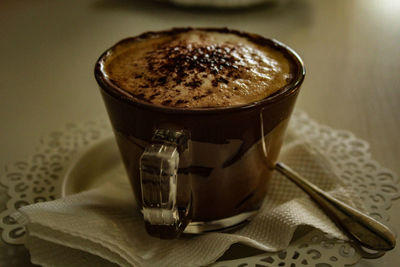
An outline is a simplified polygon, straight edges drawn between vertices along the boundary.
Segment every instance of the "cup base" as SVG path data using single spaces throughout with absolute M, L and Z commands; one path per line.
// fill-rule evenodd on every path
M 245 212 L 234 216 L 222 219 L 210 221 L 203 222 L 199 221 L 195 221 L 188 224 L 184 231 L 184 234 L 202 234 L 207 232 L 218 231 L 223 231 L 223 232 L 232 230 L 237 228 L 245 224 L 253 218 L 258 211 L 248 211 L 250 212 Z

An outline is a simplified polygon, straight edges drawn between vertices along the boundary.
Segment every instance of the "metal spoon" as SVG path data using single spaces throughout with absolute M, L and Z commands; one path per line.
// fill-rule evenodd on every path
M 347 236 L 360 246 L 361 251 L 363 247 L 377 251 L 377 253 L 372 254 L 363 250 L 362 253 L 363 257 L 374 258 L 382 256 L 385 252 L 393 249 L 396 243 L 395 236 L 391 230 L 381 223 L 333 197 L 302 177 L 284 163 L 278 162 L 275 166 L 276 170 L 288 178 L 297 185 L 311 197 L 334 222 L 340 228 L 347 234 Z

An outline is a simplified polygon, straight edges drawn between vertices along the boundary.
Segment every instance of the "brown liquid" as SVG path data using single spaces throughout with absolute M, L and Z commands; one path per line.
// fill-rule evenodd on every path
M 285 57 L 281 51 L 270 46 L 262 46 L 234 33 L 205 31 L 194 29 L 188 31 L 166 34 L 157 34 L 149 35 L 145 38 L 140 38 L 119 46 L 114 50 L 114 54 L 106 63 L 105 71 L 110 80 L 119 87 L 136 98 L 149 103 L 171 107 L 192 108 L 238 106 L 261 100 L 278 91 L 290 82 L 293 76 L 291 72 L 291 62 Z

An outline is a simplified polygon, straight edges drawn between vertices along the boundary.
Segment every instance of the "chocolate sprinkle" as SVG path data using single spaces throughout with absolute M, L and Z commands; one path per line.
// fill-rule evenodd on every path
M 218 80 L 218 82 L 221 82 L 227 84 L 229 83 L 229 81 L 222 77 L 219 77 Z
M 158 76 L 162 76 L 156 82 L 149 78 L 150 86 L 162 85 L 166 83 L 168 76 L 173 74 L 175 86 L 180 85 L 184 79 L 188 76 L 188 73 L 195 73 L 196 78 L 198 78 L 184 84 L 192 89 L 198 88 L 202 85 L 202 81 L 199 77 L 200 72 L 204 78 L 208 77 L 208 73 L 213 74 L 220 74 L 221 70 L 229 76 L 240 75 L 237 59 L 230 54 L 236 49 L 228 44 L 212 45 L 190 44 L 182 42 L 175 46 L 170 46 L 166 44 L 161 45 L 157 50 L 147 52 L 145 57 L 148 63 L 147 67 L 150 72 Z M 213 82 L 213 86 L 218 86 L 218 82 L 228 84 L 228 80 L 219 76 L 217 83 Z
M 172 101 L 173 100 L 166 100 L 162 102 L 162 105 L 166 105 L 166 106 L 170 104 Z
M 247 44 L 246 40 L 242 43 L 236 39 L 217 41 L 210 37 L 200 31 L 193 34 L 195 38 L 183 36 L 161 36 L 160 40 L 156 40 L 148 45 L 139 43 L 138 50 L 128 49 L 116 57 L 109 66 L 110 70 L 117 69 L 118 86 L 127 87 L 128 93 L 135 97 L 158 105 L 177 106 L 185 108 L 196 107 L 209 107 L 231 105 L 240 105 L 257 98 L 262 98 L 275 88 L 270 89 L 269 84 L 274 83 L 257 72 L 266 70 L 266 76 L 271 72 L 271 77 L 277 80 L 275 87 L 279 90 L 281 81 L 280 74 L 276 75 L 275 69 L 269 68 L 270 63 L 268 54 L 265 60 L 261 58 L 264 52 L 253 46 Z M 143 36 L 139 41 L 149 38 L 159 38 L 153 32 L 147 36 Z M 265 92 L 258 84 L 266 84 Z M 128 43 L 134 48 L 136 43 Z M 132 68 L 135 63 L 138 68 Z M 252 79 L 256 81 L 253 86 Z M 276 52 L 272 52 L 273 58 Z M 121 64 L 120 69 L 117 64 Z

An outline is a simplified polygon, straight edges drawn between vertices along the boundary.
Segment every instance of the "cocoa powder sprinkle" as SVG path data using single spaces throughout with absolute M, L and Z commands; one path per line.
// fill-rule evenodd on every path
M 200 31 L 194 31 L 173 36 L 159 36 L 150 33 L 149 41 L 140 39 L 128 44 L 133 48 L 122 51 L 107 66 L 112 82 L 125 89 L 133 96 L 144 101 L 159 105 L 187 108 L 194 107 L 210 107 L 228 105 L 238 105 L 263 98 L 290 81 L 282 80 L 290 76 L 286 73 L 290 71 L 288 62 L 277 50 L 272 47 L 259 47 L 253 44 L 251 40 L 236 36 L 227 37 L 221 33 L 204 33 Z
M 166 75 L 157 80 L 156 84 L 150 79 L 147 80 L 152 84 L 150 85 L 161 85 L 165 83 L 168 75 L 174 74 L 173 82 L 175 81 L 176 86 L 181 84 L 183 80 L 187 77 L 188 73 L 195 73 L 197 78 L 200 73 L 204 73 L 201 77 L 207 77 L 209 73 L 214 75 L 219 74 L 223 71 L 230 74 L 231 77 L 233 73 L 240 75 L 239 67 L 237 65 L 237 59 L 230 54 L 235 50 L 235 47 L 228 47 L 230 44 L 212 45 L 207 45 L 189 44 L 183 42 L 175 46 L 170 46 L 169 44 L 161 45 L 157 50 L 147 52 L 146 57 L 145 57 L 148 63 L 147 67 L 150 72 L 159 76 Z M 201 86 L 202 82 L 199 78 L 198 80 L 187 81 L 184 85 L 194 89 Z M 224 78 L 219 78 L 218 82 L 228 83 L 228 81 Z

